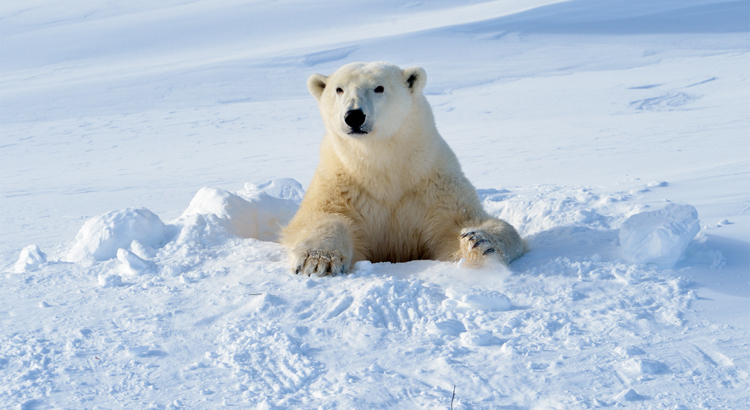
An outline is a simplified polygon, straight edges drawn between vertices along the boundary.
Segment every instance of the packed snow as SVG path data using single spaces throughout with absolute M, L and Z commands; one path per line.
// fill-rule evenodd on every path
M 489 409 L 567 409 L 613 407 L 669 409 L 750 408 L 750 144 L 750 64 L 750 1 L 642 0 L 354 2 L 195 0 L 90 2 L 6 1 L 0 9 L 0 115 L 3 233 L 0 242 L 0 407 L 13 409 L 422 408 Z M 468 268 L 460 262 L 356 263 L 349 274 L 333 277 L 299 277 L 290 271 L 285 250 L 275 242 L 280 228 L 293 217 L 316 166 L 323 128 L 316 103 L 304 85 L 310 73 L 329 74 L 346 62 L 379 60 L 426 68 L 427 92 L 441 134 L 453 148 L 488 212 L 515 225 L 531 250 L 508 267 Z

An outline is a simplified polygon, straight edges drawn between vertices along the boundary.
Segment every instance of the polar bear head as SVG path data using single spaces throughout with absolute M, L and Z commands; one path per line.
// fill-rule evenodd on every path
M 318 101 L 321 113 L 328 131 L 342 138 L 369 139 L 387 139 L 397 134 L 405 125 L 421 119 L 409 118 L 422 115 L 412 109 L 416 105 L 427 105 L 422 92 L 426 82 L 426 71 L 419 67 L 411 67 L 403 70 L 393 64 L 382 62 L 374 63 L 352 63 L 342 67 L 329 76 L 314 74 L 309 77 L 307 84 L 309 91 Z

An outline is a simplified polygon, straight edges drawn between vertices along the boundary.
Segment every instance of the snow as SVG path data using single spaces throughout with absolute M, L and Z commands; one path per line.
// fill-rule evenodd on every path
M 455 385 L 455 409 L 536 408 L 749 408 L 750 192 L 748 58 L 750 4 L 746 1 L 644 0 L 357 2 L 194 0 L 93 2 L 5 2 L 0 12 L 0 126 L 2 235 L 0 241 L 0 399 L 4 408 L 449 408 Z M 477 189 L 487 211 L 512 223 L 529 242 L 530 252 L 507 267 L 476 268 L 423 260 L 397 264 L 358 262 L 347 276 L 299 277 L 289 271 L 284 249 L 274 242 L 279 229 L 295 213 L 315 169 L 323 127 L 315 102 L 304 85 L 311 73 L 329 74 L 346 62 L 379 60 L 424 67 L 428 74 L 426 91 L 439 128 Z
M 88 258 L 92 258 L 97 261 L 105 261 L 116 256 L 119 249 L 126 248 L 134 241 L 144 244 L 153 248 L 161 248 L 167 241 L 167 227 L 156 214 L 144 208 L 130 208 L 119 211 L 113 211 L 87 220 L 76 236 L 76 241 L 67 255 L 66 260 L 72 262 L 81 262 Z
M 462 292 L 452 288 L 447 288 L 445 294 L 447 298 L 443 303 L 453 308 L 460 307 L 464 307 L 470 309 L 505 311 L 512 309 L 511 302 L 506 295 L 495 291 L 488 291 L 480 289 L 473 289 Z
M 19 258 L 14 265 L 14 269 L 16 273 L 20 273 L 29 272 L 37 269 L 42 264 L 46 262 L 46 254 L 36 245 L 32 244 L 25 247 L 21 250 Z
M 670 203 L 662 209 L 654 211 L 645 211 L 631 216 L 624 221 L 619 231 L 619 241 L 623 251 L 623 257 L 631 263 L 642 264 L 652 263 L 665 268 L 672 268 L 678 262 L 683 259 L 686 248 L 700 230 L 700 223 L 696 209 L 690 205 Z
M 117 252 L 117 258 L 122 264 L 125 271 L 130 274 L 141 274 L 146 273 L 154 268 L 154 264 L 141 258 L 134 253 L 126 249 L 120 248 Z
M 245 190 L 239 191 L 237 195 L 220 189 L 204 187 L 200 189 L 184 212 L 174 223 L 180 225 L 191 224 L 187 221 L 192 216 L 197 216 L 218 226 L 229 234 L 242 238 L 255 238 L 268 241 L 277 239 L 280 228 L 288 223 L 296 213 L 302 193 L 298 183 L 293 180 L 288 179 L 270 181 L 260 185 L 246 184 Z M 264 189 L 277 195 L 287 196 L 294 199 L 280 198 L 269 195 Z

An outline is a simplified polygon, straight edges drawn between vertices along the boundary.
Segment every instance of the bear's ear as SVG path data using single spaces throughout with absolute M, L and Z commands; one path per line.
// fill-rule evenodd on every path
M 308 78 L 307 85 L 309 92 L 317 99 L 315 100 L 319 100 L 326 86 L 327 77 L 321 74 L 313 74 Z
M 424 69 L 420 67 L 410 67 L 403 70 L 402 77 L 405 84 L 410 91 L 414 94 L 421 93 L 426 83 L 426 73 Z

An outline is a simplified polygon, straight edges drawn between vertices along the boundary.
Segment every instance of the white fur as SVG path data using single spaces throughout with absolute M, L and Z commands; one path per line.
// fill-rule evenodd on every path
M 345 272 L 358 260 L 401 262 L 418 259 L 456 260 L 464 257 L 470 264 L 479 265 L 492 260 L 507 263 L 523 254 L 524 245 L 515 229 L 504 221 L 493 218 L 484 211 L 474 188 L 463 174 L 455 155 L 437 131 L 431 109 L 422 92 L 426 81 L 426 73 L 422 68 L 414 67 L 403 70 L 392 64 L 378 63 L 353 63 L 342 67 L 329 77 L 314 73 L 308 80 L 308 88 L 317 101 L 327 130 L 322 142 L 320 163 L 298 212 L 283 232 L 281 241 L 289 249 L 292 268 L 298 273 L 324 275 Z M 358 134 L 344 121 L 347 111 L 360 109 L 366 116 Z M 384 87 L 382 93 L 374 92 L 378 86 Z

